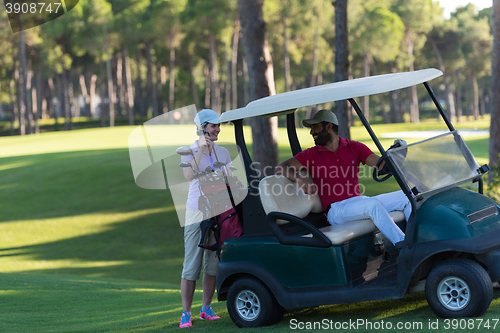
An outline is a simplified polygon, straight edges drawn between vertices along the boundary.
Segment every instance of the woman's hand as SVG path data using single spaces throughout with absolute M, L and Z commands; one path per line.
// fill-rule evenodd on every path
M 210 136 L 207 131 L 203 131 L 204 133 L 204 134 L 199 136 L 198 144 L 200 148 L 202 151 L 206 149 L 207 148 L 208 148 L 210 152 L 213 147 L 213 142 L 210 138 Z

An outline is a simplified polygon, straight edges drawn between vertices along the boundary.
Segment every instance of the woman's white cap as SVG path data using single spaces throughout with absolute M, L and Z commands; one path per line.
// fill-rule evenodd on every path
M 218 114 L 214 111 L 210 109 L 204 109 L 200 111 L 199 111 L 195 117 L 194 122 L 198 128 L 200 125 L 206 123 L 219 124 L 220 120 Z

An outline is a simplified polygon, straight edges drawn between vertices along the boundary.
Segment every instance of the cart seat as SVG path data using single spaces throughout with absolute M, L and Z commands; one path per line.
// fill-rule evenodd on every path
M 321 201 L 318 195 L 305 194 L 300 188 L 298 184 L 281 175 L 272 175 L 262 179 L 259 185 L 260 195 L 261 201 L 266 214 L 273 212 L 280 212 L 290 214 L 303 219 L 310 213 L 323 213 Z M 334 245 L 339 245 L 366 234 L 376 231 L 377 229 L 375 225 L 371 219 L 361 219 L 337 225 L 323 227 L 319 229 L 322 232 L 329 238 Z M 406 220 L 402 211 L 393 211 L 389 213 L 394 222 L 396 223 Z M 281 225 L 289 223 L 288 221 L 277 219 L 276 224 Z M 310 233 L 302 237 L 313 237 Z M 304 177 L 307 174 L 300 174 Z
M 306 217 L 310 213 L 322 213 L 323 211 L 321 201 L 317 194 L 314 195 L 306 194 L 302 191 L 297 183 L 290 180 L 282 175 L 271 175 L 262 179 L 259 185 L 259 189 L 261 201 L 266 214 L 273 212 L 278 212 L 287 213 L 302 218 Z M 287 221 L 278 219 L 276 222 L 279 226 L 290 222 Z

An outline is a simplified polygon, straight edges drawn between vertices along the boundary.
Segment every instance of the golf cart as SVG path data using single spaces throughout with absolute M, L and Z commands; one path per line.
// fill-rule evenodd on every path
M 479 166 L 463 139 L 450 122 L 427 82 L 443 74 L 437 69 L 427 69 L 420 71 L 382 75 L 318 86 L 259 99 L 242 108 L 222 113 L 221 122 L 233 122 L 236 139 L 245 168 L 248 184 L 248 194 L 238 206 L 244 233 L 242 237 L 226 239 L 222 247 L 217 276 L 218 301 L 226 301 L 229 315 L 238 327 L 253 327 L 269 325 L 279 322 L 285 310 L 333 304 L 401 298 L 408 293 L 424 290 L 430 307 L 439 317 L 448 318 L 481 316 L 487 309 L 492 299 L 492 282 L 500 279 L 500 205 L 484 195 L 482 177 L 488 170 L 487 166 Z M 302 151 L 294 125 L 296 108 L 347 99 L 361 120 L 399 186 L 411 202 L 412 214 L 407 222 L 402 212 L 389 212 L 392 218 L 405 234 L 404 246 L 399 250 L 379 232 L 371 220 L 358 220 L 334 226 L 329 225 L 317 196 L 304 194 L 295 183 L 278 174 L 259 179 L 246 146 L 243 131 L 243 119 L 255 116 L 285 116 L 292 155 Z M 385 150 L 353 98 L 397 90 L 423 83 L 450 132 L 415 143 Z M 476 184 L 477 190 L 466 189 L 465 184 Z M 375 170 L 372 178 L 383 182 L 387 177 L 379 179 Z

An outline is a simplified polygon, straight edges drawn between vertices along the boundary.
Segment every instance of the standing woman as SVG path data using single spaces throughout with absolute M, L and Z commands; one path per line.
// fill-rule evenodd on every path
M 200 311 L 200 320 L 214 320 L 221 318 L 214 313 L 211 304 L 216 286 L 216 271 L 218 259 L 215 251 L 206 250 L 198 247 L 201 236 L 200 223 L 203 219 L 203 214 L 198 207 L 198 201 L 201 194 L 198 184 L 198 179 L 194 179 L 194 170 L 203 171 L 208 167 L 214 168 L 214 163 L 218 160 L 228 165 L 232 164 L 229 153 L 225 148 L 217 146 L 214 141 L 217 141 L 220 130 L 220 123 L 218 114 L 211 109 L 202 109 L 196 116 L 194 121 L 198 129 L 206 130 L 205 134 L 200 136 L 191 146 L 196 162 L 192 160 L 194 156 L 182 156 L 182 162 L 190 162 L 193 168 L 183 168 L 184 176 L 190 185 L 186 207 L 186 212 L 184 236 L 185 255 L 181 283 L 181 293 L 183 310 L 179 326 L 181 328 L 192 326 L 191 309 L 196 283 L 200 276 L 201 268 L 203 263 L 203 305 Z M 215 242 L 215 238 L 212 234 L 210 244 Z

